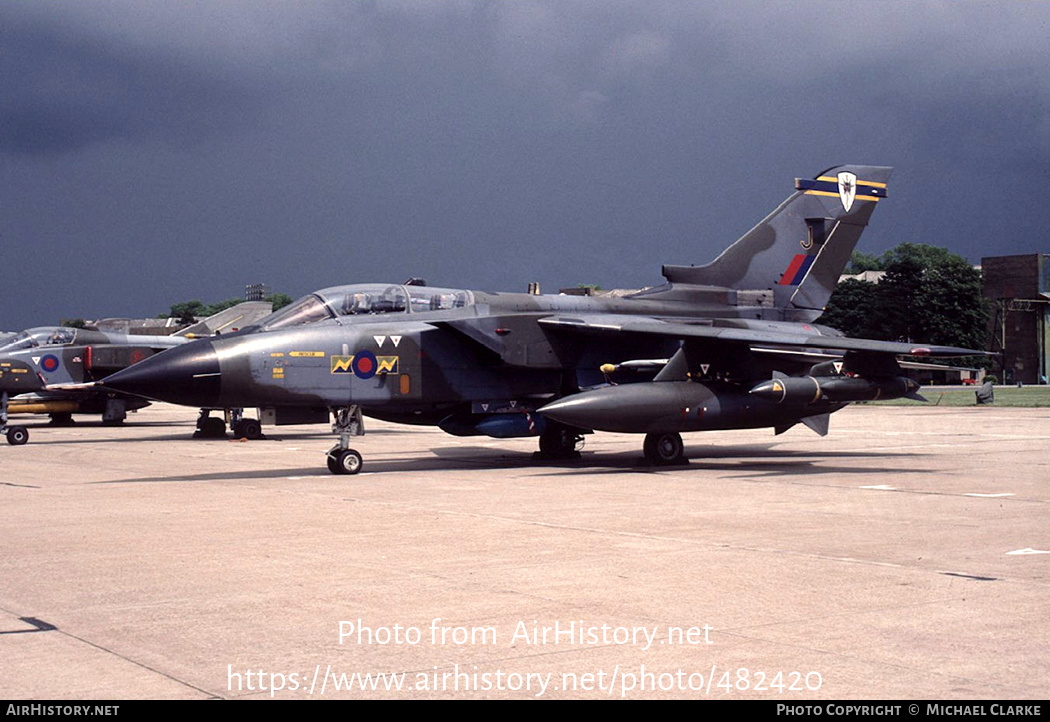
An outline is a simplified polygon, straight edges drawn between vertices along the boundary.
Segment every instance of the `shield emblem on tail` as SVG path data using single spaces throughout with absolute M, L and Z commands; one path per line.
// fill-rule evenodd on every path
M 857 177 L 854 173 L 848 172 L 840 172 L 838 175 L 838 184 L 840 199 L 845 211 L 849 212 L 854 202 L 856 194 L 856 185 Z

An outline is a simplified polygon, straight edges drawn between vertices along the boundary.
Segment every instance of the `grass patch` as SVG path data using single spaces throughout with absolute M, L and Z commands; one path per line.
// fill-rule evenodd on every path
M 859 402 L 865 404 L 899 406 L 936 406 L 963 407 L 976 405 L 975 386 L 957 387 L 925 387 L 919 392 L 928 399 L 928 404 L 904 398 L 882 401 Z M 995 397 L 994 406 L 1026 408 L 1041 407 L 1050 407 L 1050 386 L 1025 386 L 1021 388 L 1003 385 L 995 387 L 994 392 Z

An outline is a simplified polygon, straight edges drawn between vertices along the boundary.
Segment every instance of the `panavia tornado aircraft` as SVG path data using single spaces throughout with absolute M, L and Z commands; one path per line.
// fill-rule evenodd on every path
M 918 384 L 902 376 L 897 356 L 945 357 L 983 354 L 973 350 L 849 338 L 811 322 L 820 315 L 876 205 L 886 199 L 890 167 L 840 166 L 795 183 L 795 191 L 773 212 L 706 266 L 663 266 L 666 282 L 621 298 L 484 292 L 395 284 L 351 285 L 314 292 L 241 333 L 192 343 L 148 359 L 101 381 L 102 387 L 154 399 L 205 408 L 260 407 L 263 420 L 280 424 L 325 419 L 331 412 L 338 441 L 326 454 L 332 473 L 358 473 L 363 457 L 349 446 L 351 436 L 363 434 L 363 416 L 405 423 L 436 425 L 452 435 L 539 436 L 540 456 L 572 456 L 585 433 L 597 430 L 645 433 L 644 454 L 653 465 L 683 463 L 683 431 L 771 427 L 779 433 L 800 422 L 825 435 L 830 414 L 852 401 L 917 395 Z
M 128 397 L 112 390 L 91 386 L 92 382 L 167 349 L 190 342 L 196 335 L 210 336 L 214 333 L 250 325 L 270 313 L 273 304 L 261 302 L 246 302 L 220 312 L 172 335 L 140 335 L 111 331 L 62 327 L 36 327 L 17 334 L 0 343 L 0 431 L 13 446 L 28 442 L 27 427 L 7 424 L 9 414 L 49 414 L 56 425 L 71 423 L 73 414 L 101 414 L 104 424 L 120 424 L 126 417 L 126 412 L 147 406 L 150 402 L 140 397 Z

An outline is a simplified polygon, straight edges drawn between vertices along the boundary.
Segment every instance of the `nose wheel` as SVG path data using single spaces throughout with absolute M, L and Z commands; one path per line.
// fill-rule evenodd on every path
M 363 416 L 359 405 L 354 404 L 346 407 L 333 407 L 331 411 L 333 415 L 333 433 L 338 434 L 339 440 L 327 453 L 326 458 L 328 469 L 332 474 L 358 474 L 363 466 L 363 456 L 357 451 L 349 447 L 350 436 L 362 436 L 364 432 Z
M 0 434 L 5 435 L 9 444 L 14 446 L 27 444 L 29 433 L 25 426 L 7 426 L 8 414 L 8 395 L 5 390 L 0 396 Z
M 363 465 L 363 459 L 360 453 L 353 449 L 339 449 L 338 445 L 329 451 L 326 457 L 329 471 L 334 474 L 357 474 L 361 469 Z
M 9 444 L 14 446 L 27 444 L 29 433 L 25 426 L 12 426 L 7 428 L 6 433 L 6 438 Z

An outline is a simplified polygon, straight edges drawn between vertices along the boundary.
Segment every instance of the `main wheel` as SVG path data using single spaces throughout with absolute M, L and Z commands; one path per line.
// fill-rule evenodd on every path
M 327 454 L 327 463 L 329 471 L 335 474 L 357 474 L 361 469 L 363 465 L 363 460 L 361 454 L 352 448 Z
M 29 436 L 28 430 L 22 426 L 11 426 L 6 433 L 7 440 L 9 444 L 14 446 L 27 444 Z
M 582 447 L 583 437 L 577 430 L 564 425 L 549 422 L 546 428 L 539 438 L 539 453 L 538 458 L 547 459 L 572 459 L 579 458 Z
M 261 424 L 258 420 L 250 418 L 244 418 L 234 427 L 234 434 L 236 438 L 245 438 L 251 440 L 261 439 L 263 437 Z
M 207 417 L 199 421 L 197 429 L 193 438 L 223 438 L 226 434 L 226 426 L 223 419 L 212 417 Z
M 646 459 L 653 465 L 675 465 L 685 463 L 684 446 L 680 433 L 651 433 L 646 435 L 643 448 Z

